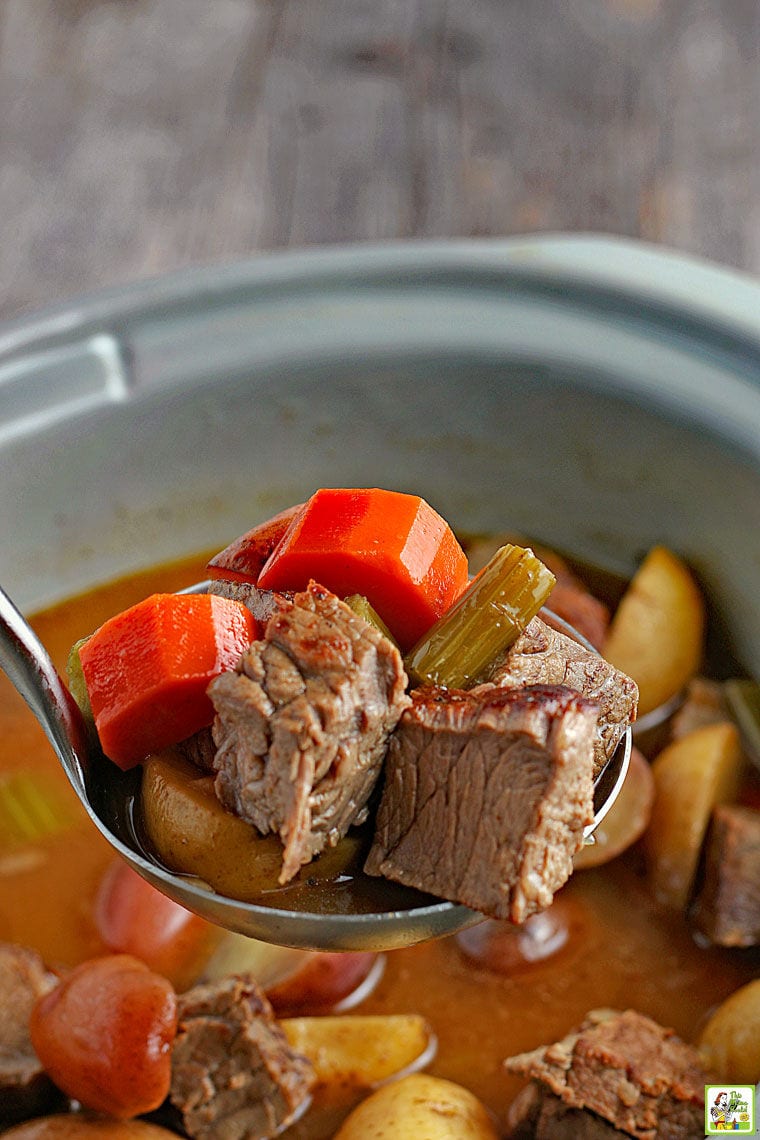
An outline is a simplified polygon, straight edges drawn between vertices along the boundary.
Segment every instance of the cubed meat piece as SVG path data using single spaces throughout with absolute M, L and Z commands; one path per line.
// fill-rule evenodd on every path
M 630 1134 L 619 1130 L 595 1113 L 568 1105 L 537 1081 L 532 1081 L 519 1095 L 510 1107 L 506 1123 L 508 1140 L 622 1140 L 629 1140 Z
M 548 905 L 572 872 L 572 860 L 582 844 L 583 829 L 593 818 L 593 745 L 596 729 L 596 706 L 566 687 L 533 686 L 519 689 L 487 689 L 478 693 L 425 688 L 416 691 L 391 740 L 373 844 L 365 866 L 366 871 L 465 905 L 485 914 L 519 923 Z
M 59 1094 L 43 1070 L 33 1048 L 29 1032 L 29 1018 L 35 1002 L 56 984 L 57 978 L 45 968 L 41 958 L 35 951 L 14 944 L 0 943 L 0 1126 L 6 1126 L 43 1113 L 51 1107 Z
M 254 643 L 242 658 L 238 672 L 223 673 L 208 687 L 216 712 L 214 724 L 216 791 L 223 804 L 264 833 L 278 832 L 284 845 L 281 882 L 288 882 L 305 863 L 344 836 L 351 825 L 366 819 L 366 804 L 379 776 L 390 735 L 409 702 L 402 659 L 395 645 L 330 592 L 314 584 L 282 607 L 267 623 L 263 639 Z
M 746 947 L 760 944 L 760 811 L 738 805 L 721 805 L 714 809 L 706 841 L 703 874 L 692 914 L 695 926 L 713 943 L 728 947 Z
M 308 1105 L 314 1076 L 310 1062 L 292 1049 L 275 1020 L 271 1007 L 251 976 L 234 975 L 217 982 L 198 985 L 178 998 L 178 1032 L 173 1046 L 170 1100 L 179 1112 L 185 1132 L 194 1140 L 253 1140 L 274 1135 L 299 1116 Z
M 595 744 L 594 777 L 598 774 L 612 756 L 627 728 L 635 719 L 638 701 L 638 690 L 635 682 L 600 656 L 537 617 L 533 619 L 496 666 L 486 684 L 509 687 L 540 684 L 547 685 L 563 685 L 578 691 L 598 705 L 598 721 Z
M 292 599 L 292 594 L 284 593 L 276 593 L 272 591 L 260 589 L 254 583 L 223 579 L 213 579 L 206 585 L 207 592 L 239 602 L 246 606 L 256 620 L 263 625 L 278 611 L 284 600 Z
M 622 1012 L 600 1010 L 589 1013 L 583 1023 L 563 1040 L 508 1059 L 504 1064 L 509 1072 L 525 1075 L 553 1094 L 568 1108 L 595 1114 L 623 1134 L 643 1140 L 676 1140 L 704 1135 L 704 1087 L 712 1078 L 704 1068 L 696 1049 L 680 1040 L 674 1033 L 634 1010 Z M 541 1133 L 549 1140 L 571 1134 L 560 1130 Z M 559 1114 L 557 1128 L 566 1126 Z M 550 1120 L 551 1105 L 546 1114 Z

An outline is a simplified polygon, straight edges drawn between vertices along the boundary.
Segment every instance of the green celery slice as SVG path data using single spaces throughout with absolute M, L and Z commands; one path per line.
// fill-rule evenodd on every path
M 546 601 L 555 583 L 555 577 L 530 549 L 507 543 L 498 550 L 462 595 L 410 651 L 405 662 L 408 673 L 419 683 L 429 683 L 450 688 L 467 689 L 483 678 L 488 668 L 516 639 Z
M 364 595 L 358 594 L 353 594 L 344 599 L 345 604 L 349 606 L 355 614 L 374 627 L 395 645 L 397 644 L 389 629 Z
M 0 777 L 0 853 L 33 843 L 71 828 L 77 821 L 76 811 L 53 780 L 35 772 L 23 770 Z
M 81 664 L 80 649 L 89 639 L 89 635 L 76 641 L 69 652 L 66 669 L 68 687 L 88 726 L 94 727 L 94 720 L 88 692 Z

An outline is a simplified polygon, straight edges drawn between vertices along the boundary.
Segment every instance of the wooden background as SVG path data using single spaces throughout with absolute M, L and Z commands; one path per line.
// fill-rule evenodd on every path
M 754 0 L 274 0 L 0 0 L 0 319 L 101 285 L 128 281 L 170 269 L 277 248 L 369 239 L 509 234 L 546 230 L 590 230 L 640 236 L 760 273 L 760 2 Z

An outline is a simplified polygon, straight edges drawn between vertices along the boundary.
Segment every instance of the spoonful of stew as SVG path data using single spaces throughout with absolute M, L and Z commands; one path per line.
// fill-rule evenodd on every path
M 574 857 L 613 804 L 627 771 L 637 696 L 635 683 L 603 659 L 575 630 L 545 608 L 555 577 L 530 549 L 505 544 L 470 582 L 466 555 L 447 523 L 420 498 L 389 490 L 324 490 L 245 535 L 209 562 L 210 580 L 184 593 L 155 595 L 111 619 L 72 648 L 67 687 L 40 641 L 6 594 L 0 591 L 0 664 L 43 727 L 87 813 L 112 846 L 159 890 L 218 925 L 268 942 L 310 949 L 382 950 L 448 934 L 488 916 L 519 924 L 547 906 L 571 873 Z

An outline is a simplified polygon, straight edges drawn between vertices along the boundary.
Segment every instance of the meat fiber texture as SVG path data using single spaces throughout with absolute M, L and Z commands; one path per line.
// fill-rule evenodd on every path
M 478 689 L 491 685 L 510 688 L 536 684 L 564 685 L 579 691 L 598 705 L 598 724 L 594 746 L 594 776 L 598 775 L 614 753 L 627 728 L 635 720 L 638 703 L 638 689 L 634 681 L 599 655 L 538 618 L 534 618 L 496 666 L 487 682 Z
M 571 875 L 573 858 L 582 845 L 583 830 L 593 819 L 593 761 L 597 707 L 573 690 L 559 686 L 534 686 L 517 689 L 488 688 L 480 692 L 455 692 L 432 688 L 417 689 L 392 738 L 386 761 L 386 774 L 373 843 L 364 870 L 468 906 L 487 915 L 521 923 L 532 914 L 549 906 L 555 893 Z
M 366 804 L 379 776 L 390 735 L 409 701 L 402 658 L 394 645 L 334 595 L 314 583 L 283 605 L 267 622 L 263 639 L 255 642 L 243 656 L 238 671 L 221 674 L 208 688 L 216 713 L 214 725 L 216 792 L 223 804 L 264 833 L 277 832 L 285 845 L 280 883 L 287 882 L 316 855 L 342 838 L 351 826 L 366 819 Z
M 185 1132 L 194 1140 L 253 1140 L 274 1136 L 307 1108 L 315 1078 L 310 1062 L 292 1049 L 275 1019 L 270 1005 L 250 975 L 233 975 L 218 982 L 200 984 L 178 998 L 178 1033 L 173 1046 L 170 1100 L 180 1114 Z
M 740 805 L 719 805 L 714 809 L 704 849 L 701 882 L 692 912 L 692 918 L 697 929 L 716 944 L 729 947 L 747 947 L 760 945 L 760 811 Z
M 29 1029 L 30 1014 L 35 1003 L 56 984 L 57 978 L 47 970 L 36 951 L 8 943 L 0 943 L 0 1127 L 7 1126 L 43 1112 L 53 1104 L 57 1094 L 52 1083 L 44 1072 L 32 1045 Z
M 712 1079 L 703 1067 L 697 1050 L 652 1020 L 635 1011 L 592 1010 L 581 1025 L 561 1041 L 508 1059 L 504 1064 L 509 1072 L 525 1075 L 538 1082 L 541 1094 L 554 1094 L 568 1109 L 595 1115 L 622 1134 L 642 1140 L 677 1140 L 704 1135 L 704 1086 Z M 550 1140 L 572 1133 L 551 1130 L 547 1122 L 563 1120 L 550 1101 L 541 1107 L 546 1122 L 541 1136 Z M 514 1136 L 521 1136 L 518 1110 L 510 1115 Z M 527 1099 L 512 1106 L 536 1113 L 536 1104 Z

